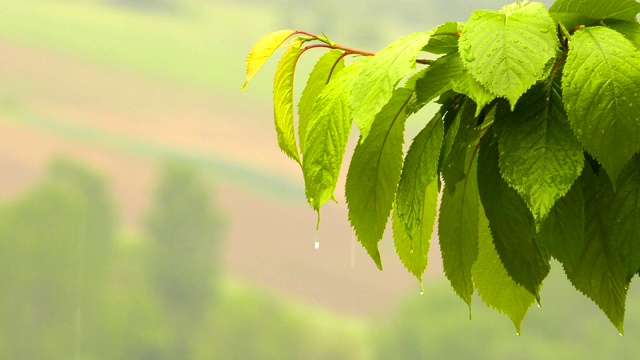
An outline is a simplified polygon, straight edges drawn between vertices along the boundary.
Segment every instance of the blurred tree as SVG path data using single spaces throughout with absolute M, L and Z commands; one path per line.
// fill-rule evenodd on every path
M 170 322 L 175 330 L 175 348 L 171 358 L 189 358 L 189 343 L 202 324 L 204 316 L 214 300 L 216 291 L 214 284 L 218 276 L 218 252 L 223 224 L 221 216 L 215 207 L 211 189 L 204 177 L 191 167 L 179 164 L 171 164 L 164 169 L 155 196 L 154 207 L 148 216 L 147 231 L 153 242 L 150 264 L 151 281 L 163 304 Z

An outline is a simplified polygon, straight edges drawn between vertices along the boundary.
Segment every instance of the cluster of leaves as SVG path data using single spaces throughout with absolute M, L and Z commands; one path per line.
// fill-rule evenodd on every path
M 626 293 L 633 276 L 640 270 L 640 129 L 640 26 L 637 20 L 640 4 L 633 0 L 558 0 L 548 11 L 542 3 L 516 2 L 497 11 L 477 10 L 466 23 L 445 23 L 430 31 L 411 34 L 400 39 L 375 54 L 336 44 L 326 37 L 288 29 L 270 34 L 257 43 L 247 59 L 247 82 L 274 51 L 292 37 L 276 71 L 274 89 L 275 122 L 280 149 L 302 166 L 308 202 L 316 211 L 333 196 L 353 121 L 361 132 L 346 178 L 346 196 L 350 221 L 360 242 L 381 269 L 378 244 L 391 216 L 396 251 L 406 268 L 420 280 L 426 267 L 431 236 L 437 223 L 445 274 L 457 294 L 470 306 L 475 290 L 486 304 L 508 315 L 518 329 L 528 309 L 539 297 L 541 286 L 550 269 L 551 256 L 561 262 L 571 283 L 598 305 L 622 334 Z M 312 70 L 298 104 L 297 137 L 295 129 L 293 82 L 297 61 L 304 52 L 317 48 L 329 49 Z M 403 154 L 405 124 L 408 117 L 435 100 L 442 107 L 413 140 L 407 152 Z M 435 54 L 428 59 L 419 58 L 424 53 Z

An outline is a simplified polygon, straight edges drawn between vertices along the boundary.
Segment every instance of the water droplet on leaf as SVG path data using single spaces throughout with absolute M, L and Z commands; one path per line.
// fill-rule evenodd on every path
M 473 62 L 475 60 L 475 56 L 471 55 L 473 54 L 468 54 L 466 55 L 465 56 L 465 60 L 469 62 Z
M 463 49 L 466 51 L 469 51 L 470 50 L 472 46 L 470 44 L 466 44 L 468 45 L 465 45 Z

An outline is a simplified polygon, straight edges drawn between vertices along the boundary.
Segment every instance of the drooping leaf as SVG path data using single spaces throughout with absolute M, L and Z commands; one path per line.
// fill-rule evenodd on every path
M 556 0 L 549 10 L 551 17 L 557 22 L 562 22 L 567 29 L 571 29 L 579 25 L 588 25 L 596 23 L 604 19 L 612 19 L 637 22 L 636 16 L 640 11 L 640 4 L 635 0 L 609 0 L 605 1 L 599 0 Z
M 611 184 L 605 173 L 601 171 L 599 175 L 594 174 L 589 167 L 586 167 L 581 178 L 585 203 L 585 233 L 584 246 L 578 263 L 574 269 L 565 268 L 567 276 L 574 286 L 597 304 L 621 333 L 623 333 L 623 327 L 626 297 L 628 285 L 624 268 L 622 264 L 612 248 L 609 238 L 609 230 L 605 225 L 603 214 L 603 200 L 612 193 Z
M 528 292 L 525 288 L 518 284 L 509 276 L 502 263 L 498 254 L 495 249 L 489 228 L 489 223 L 481 209 L 479 220 L 479 230 L 478 253 L 477 260 L 472 268 L 473 281 L 479 295 L 484 303 L 493 308 L 507 315 L 511 320 L 516 328 L 517 332 L 520 333 L 520 326 L 528 310 L 535 301 L 535 297 Z
M 479 205 L 477 174 L 477 147 L 471 146 L 464 159 L 464 166 L 466 175 L 453 191 L 448 190 L 449 183 L 445 182 L 445 188 L 442 192 L 442 196 L 438 226 L 438 232 L 445 275 L 450 281 L 455 292 L 470 306 L 474 289 L 472 280 L 471 269 L 477 258 L 478 252 L 478 227 Z
M 475 158 L 477 154 L 477 147 L 478 141 L 482 134 L 482 131 L 478 129 L 474 115 L 476 111 L 476 107 L 474 103 L 467 98 L 458 112 L 455 120 L 452 129 L 457 129 L 446 158 L 444 160 L 441 171 L 446 185 L 446 191 L 452 192 L 455 191 L 457 184 L 464 179 L 468 175 L 470 162 L 469 157 Z M 455 132 L 451 131 L 446 136 L 453 136 Z
M 438 162 L 443 141 L 444 126 L 441 114 L 437 114 L 414 139 L 410 147 L 405 160 L 398 186 L 396 200 L 396 207 L 400 218 L 410 237 L 426 223 L 432 222 L 433 219 L 423 219 L 425 202 L 427 201 L 425 191 L 429 185 L 437 179 L 438 173 Z
M 284 41 L 296 32 L 292 30 L 281 30 L 269 34 L 260 39 L 252 48 L 246 61 L 246 77 L 242 89 L 246 87 L 249 81 L 266 61 Z
M 604 27 L 590 27 L 576 32 L 572 38 L 562 80 L 564 104 L 573 130 L 585 149 L 591 153 L 603 166 L 614 183 L 623 167 L 640 148 L 640 81 L 640 51 L 620 33 Z
M 510 187 L 500 175 L 498 161 L 498 145 L 494 138 L 489 134 L 483 138 L 478 158 L 478 185 L 481 201 L 486 215 L 488 219 L 495 246 L 505 268 L 511 277 L 539 299 L 539 290 L 544 279 L 550 270 L 549 257 L 537 241 L 534 220 L 525 203 L 515 190 Z
M 569 191 L 563 196 L 557 200 L 545 220 L 542 223 L 537 238 L 541 245 L 568 270 L 573 271 L 579 262 L 581 253 L 584 246 L 584 240 L 585 216 L 584 212 L 585 202 L 580 179 L 577 179 Z
M 350 113 L 349 99 L 351 89 L 360 72 L 366 65 L 370 58 L 362 58 L 340 71 L 321 92 L 316 101 L 312 115 L 307 126 L 307 132 L 305 138 L 305 147 L 302 167 L 305 181 L 306 196 L 309 203 L 317 212 L 327 200 L 332 198 L 337 182 L 352 124 Z
M 546 75 L 544 71 L 548 62 L 554 57 L 558 43 L 555 33 L 555 25 L 542 3 L 529 3 L 525 1 L 506 6 L 500 11 L 479 10 L 474 12 L 465 27 L 459 42 L 460 55 L 466 68 L 470 71 L 471 75 L 491 93 L 509 100 L 513 109 L 518 100 L 529 88 Z
M 382 238 L 387 221 L 389 217 L 402 169 L 402 149 L 404 137 L 404 126 L 407 115 L 406 108 L 409 101 L 413 95 L 413 91 L 401 87 L 395 91 L 391 99 L 378 114 L 371 128 L 371 132 L 367 138 L 356 146 L 347 175 L 345 191 L 348 206 L 349 218 L 359 240 L 380 269 L 382 268 L 378 247 L 378 243 Z
M 419 32 L 401 38 L 383 49 L 373 56 L 371 62 L 361 74 L 352 92 L 351 101 L 353 112 L 353 118 L 359 128 L 362 135 L 361 139 L 365 140 L 368 135 L 373 122 L 376 116 L 389 101 L 399 81 L 414 70 L 416 65 L 416 59 L 421 50 L 429 41 L 431 32 Z
M 279 63 L 275 73 L 274 86 L 274 116 L 278 142 L 281 149 L 285 154 L 300 164 L 300 158 L 296 142 L 294 126 L 293 91 L 294 74 L 298 58 L 301 52 L 301 48 L 302 42 L 294 40 L 285 53 Z
M 608 231 L 612 249 L 617 255 L 621 262 L 626 273 L 626 280 L 629 281 L 640 267 L 640 155 L 636 155 L 620 175 L 616 192 L 608 199 L 610 203 L 605 209 L 603 213 L 605 222 L 604 223 Z
M 580 175 L 584 162 L 582 146 L 574 136 L 565 114 L 559 82 L 546 81 L 537 84 L 524 95 L 513 112 L 498 111 L 498 119 L 502 122 L 499 142 L 500 158 L 500 170 L 506 182 L 522 196 L 538 224 L 545 218 L 558 198 L 565 194 Z
M 431 181 L 423 191 L 421 195 L 423 199 L 422 207 L 420 217 L 420 222 L 412 233 L 408 233 L 406 227 L 400 219 L 397 209 L 393 211 L 393 232 L 395 249 L 404 266 L 420 281 L 422 281 L 422 276 L 427 266 L 430 242 L 435 222 L 437 208 L 438 188 L 437 181 Z
M 425 70 L 423 74 L 416 82 L 415 88 L 416 92 L 417 102 L 421 104 L 426 104 L 432 101 L 445 92 L 453 88 L 453 82 L 459 78 L 464 70 L 462 63 L 459 59 L 457 52 L 443 56 L 438 59 Z
M 314 115 L 313 111 L 317 100 L 321 92 L 329 82 L 330 78 L 334 76 L 344 68 L 344 61 L 342 58 L 342 51 L 336 50 L 332 50 L 323 55 L 316 64 L 310 74 L 298 104 L 298 112 L 299 116 L 298 129 L 298 134 L 301 152 L 304 156 L 306 145 L 306 133 L 309 122 Z
M 435 54 L 447 54 L 457 50 L 458 46 L 458 40 L 462 25 L 457 22 L 448 22 L 435 28 L 427 45 L 423 49 L 423 51 Z

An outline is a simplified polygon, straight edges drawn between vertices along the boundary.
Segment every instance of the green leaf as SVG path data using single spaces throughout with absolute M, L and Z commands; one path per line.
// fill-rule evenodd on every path
M 285 53 L 279 63 L 275 73 L 274 86 L 274 114 L 275 124 L 279 146 L 285 154 L 300 164 L 300 158 L 296 142 L 294 126 L 293 91 L 294 74 L 298 58 L 301 52 L 301 48 L 302 42 L 294 40 Z
M 507 6 L 500 11 L 479 10 L 474 12 L 467 23 L 459 42 L 460 55 L 465 66 L 476 80 L 494 94 L 508 99 L 513 109 L 520 96 L 539 80 L 545 77 L 545 69 L 548 62 L 555 56 L 558 43 L 555 33 L 555 26 L 543 4 L 523 2 Z
M 453 192 L 456 188 L 457 184 L 468 176 L 470 158 L 475 158 L 477 154 L 478 142 L 483 132 L 476 127 L 477 120 L 474 116 L 476 107 L 474 103 L 467 98 L 458 112 L 455 120 L 450 129 L 456 129 L 455 132 L 449 131 L 447 135 L 452 137 L 455 133 L 455 137 L 451 143 L 451 146 L 443 163 L 441 171 L 446 185 L 447 191 Z
M 563 108 L 560 83 L 545 81 L 537 84 L 524 95 L 513 112 L 505 111 L 496 113 L 502 122 L 499 144 L 500 156 L 500 170 L 506 182 L 522 196 L 538 223 L 545 218 L 557 200 L 568 191 L 580 174 L 584 163 L 584 158 L 581 144 L 574 136 Z
M 636 48 L 640 48 L 640 24 L 636 23 L 624 22 L 617 22 L 606 26 L 622 34 L 636 46 Z
M 511 277 L 539 299 L 539 290 L 543 281 L 550 269 L 548 256 L 536 240 L 536 234 L 534 220 L 522 198 L 504 181 L 500 174 L 498 164 L 498 144 L 492 136 L 485 136 L 482 141 L 478 158 L 478 185 L 481 201 L 488 219 L 495 246 L 505 268 Z
M 505 269 L 496 250 L 492 239 L 488 221 L 483 211 L 480 211 L 479 227 L 478 257 L 472 268 L 473 281 L 479 295 L 484 303 L 493 308 L 509 316 L 520 335 L 520 326 L 528 310 L 535 301 L 535 297 L 530 294 L 525 288 L 515 282 L 509 275 Z
M 478 224 L 479 204 L 477 178 L 476 146 L 468 149 L 464 164 L 467 174 L 453 192 L 446 188 L 450 185 L 445 181 L 445 189 L 442 194 L 438 231 L 444 271 L 446 276 L 450 281 L 455 292 L 470 306 L 474 289 L 471 274 L 471 269 L 477 258 L 478 252 Z
M 394 243 L 396 251 L 404 266 L 420 281 L 422 281 L 422 276 L 427 266 L 430 243 L 435 221 L 437 210 L 438 186 L 437 181 L 432 181 L 427 186 L 422 193 L 423 202 L 420 217 L 420 222 L 412 233 L 408 233 L 406 228 L 399 216 L 397 209 L 393 211 L 392 225 L 393 229 Z
M 317 212 L 327 200 L 332 199 L 337 182 L 352 125 L 350 114 L 349 98 L 351 89 L 359 74 L 368 62 L 370 58 L 362 58 L 340 71 L 321 92 L 316 101 L 313 112 L 308 124 L 305 138 L 306 142 L 302 167 L 305 182 L 306 194 L 309 203 Z
M 424 71 L 423 75 L 416 82 L 415 86 L 417 101 L 420 104 L 426 104 L 432 101 L 445 92 L 452 89 L 454 81 L 460 77 L 464 70 L 462 63 L 459 59 L 457 52 L 443 56 L 438 59 Z
M 310 121 L 314 114 L 313 110 L 321 92 L 329 82 L 330 78 L 335 75 L 344 68 L 343 51 L 336 50 L 332 50 L 323 55 L 316 64 L 310 74 L 305 87 L 302 93 L 298 106 L 299 121 L 298 124 L 298 134 L 301 152 L 304 156 L 306 145 L 306 132 Z
M 359 128 L 362 135 L 361 140 L 366 139 L 376 116 L 389 101 L 399 81 L 414 70 L 416 65 L 416 59 L 421 50 L 429 41 L 431 32 L 420 32 L 403 37 L 380 51 L 373 57 L 370 64 L 361 74 L 352 92 L 351 101 L 353 112 L 353 118 Z
M 458 38 L 461 31 L 462 24 L 457 22 L 448 22 L 435 28 L 427 45 L 423 49 L 423 51 L 435 54 L 447 54 L 457 50 L 458 46 Z
M 249 81 L 266 61 L 284 41 L 296 32 L 292 30 L 281 30 L 269 34 L 259 40 L 252 48 L 246 61 L 246 77 L 242 89 L 246 87 Z
M 636 16 L 640 11 L 640 4 L 634 0 L 609 0 L 605 1 L 599 0 L 556 0 L 549 10 L 551 16 L 556 22 L 562 22 L 567 29 L 571 29 L 579 25 L 587 25 L 596 23 L 601 20 L 606 19 L 613 19 L 637 22 Z
M 490 92 L 482 85 L 474 79 L 467 69 L 463 70 L 453 84 L 453 90 L 459 93 L 466 95 L 474 101 L 477 105 L 475 115 L 478 116 L 484 107 L 493 101 L 497 97 Z M 458 58 L 457 60 L 461 65 L 463 61 Z
M 628 282 L 640 267 L 640 155 L 636 155 L 625 169 L 619 178 L 617 190 L 613 195 L 609 197 L 610 203 L 607 207 L 609 211 L 603 212 L 606 227 L 608 231 L 612 249 L 618 256 L 626 272 Z
M 541 245 L 555 258 L 562 263 L 565 269 L 574 270 L 580 259 L 580 255 L 584 245 L 584 238 L 585 216 L 584 212 L 585 202 L 582 190 L 582 185 L 579 178 L 574 183 L 570 190 L 562 197 L 558 199 L 546 218 L 541 225 L 537 238 Z
M 567 276 L 574 286 L 597 304 L 621 333 L 623 333 L 623 327 L 626 297 L 628 285 L 624 268 L 614 251 L 608 237 L 608 229 L 605 225 L 602 208 L 604 199 L 612 193 L 611 184 L 605 173 L 601 172 L 597 176 L 591 171 L 590 167 L 586 167 L 581 178 L 585 203 L 585 240 L 584 247 L 581 252 L 580 259 L 575 269 L 565 268 Z
M 605 169 L 614 183 L 623 167 L 640 148 L 640 117 L 638 113 L 640 105 L 640 51 L 620 33 L 604 27 L 593 27 L 577 31 L 573 36 L 562 79 L 564 104 L 573 130 L 584 147 Z
M 438 162 L 443 141 L 444 126 L 441 115 L 437 114 L 413 140 L 406 157 L 399 182 L 397 192 L 396 207 L 403 224 L 410 235 L 417 231 L 423 222 L 423 218 L 425 198 L 425 189 L 438 178 Z
M 347 175 L 345 190 L 349 214 L 349 219 L 359 240 L 380 269 L 382 268 L 380 256 L 377 244 L 382 238 L 392 206 L 401 172 L 405 121 L 407 116 L 406 107 L 414 92 L 410 90 L 401 88 L 395 91 L 391 99 L 378 114 L 372 126 L 370 135 L 356 146 Z

